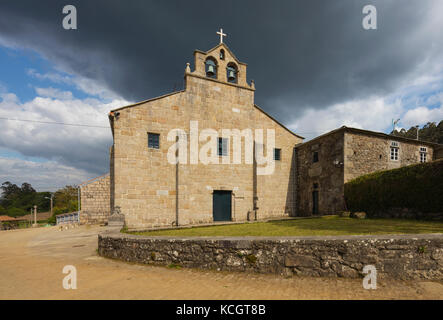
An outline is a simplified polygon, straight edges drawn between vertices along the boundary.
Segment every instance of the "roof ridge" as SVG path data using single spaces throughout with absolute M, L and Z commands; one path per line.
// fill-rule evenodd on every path
M 270 118 L 286 130 L 290 133 L 302 139 L 306 139 L 305 138 L 297 134 L 288 128 L 265 111 L 260 107 L 254 103 L 254 107 L 256 108 Z
M 195 49 L 194 53 L 195 52 L 200 52 L 206 54 L 207 54 L 212 51 L 216 50 L 218 47 L 222 46 L 227 49 L 231 56 L 235 59 L 237 63 L 242 64 L 247 66 L 247 63 L 240 61 L 228 46 L 224 43 L 221 43 L 206 51 L 198 50 L 200 49 Z

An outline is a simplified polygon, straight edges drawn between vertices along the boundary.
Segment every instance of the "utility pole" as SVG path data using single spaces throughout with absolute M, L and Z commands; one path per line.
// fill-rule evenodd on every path
M 34 205 L 34 222 L 33 227 L 37 227 L 37 205 Z
M 50 199 L 50 212 L 52 218 L 53 212 L 53 199 L 54 195 L 52 192 L 50 197 L 45 197 L 45 199 Z
M 76 222 L 80 223 L 81 206 L 81 185 L 78 185 L 77 188 L 77 213 L 78 211 L 77 217 L 78 221 Z
M 417 140 L 419 140 L 419 125 L 416 125 L 417 133 Z

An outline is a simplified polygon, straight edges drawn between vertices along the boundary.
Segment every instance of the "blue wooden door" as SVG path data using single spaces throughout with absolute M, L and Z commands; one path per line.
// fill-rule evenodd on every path
M 213 194 L 213 220 L 216 221 L 231 221 L 231 191 L 226 191 L 222 190 L 224 191 L 214 191 Z

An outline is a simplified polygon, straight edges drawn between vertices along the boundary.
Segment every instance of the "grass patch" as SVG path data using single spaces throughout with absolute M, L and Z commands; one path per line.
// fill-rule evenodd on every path
M 227 225 L 219 226 L 201 227 L 170 230 L 163 230 L 139 232 L 134 232 L 131 234 L 154 236 L 314 236 L 337 235 L 366 235 L 399 234 L 438 233 L 443 233 L 443 221 L 427 221 L 403 219 L 356 219 L 344 217 L 332 216 L 323 216 L 323 217 L 304 219 L 287 220 Z
M 257 257 L 255 255 L 251 254 L 249 255 L 247 255 L 246 258 L 247 262 L 252 265 L 256 263 L 257 259 Z

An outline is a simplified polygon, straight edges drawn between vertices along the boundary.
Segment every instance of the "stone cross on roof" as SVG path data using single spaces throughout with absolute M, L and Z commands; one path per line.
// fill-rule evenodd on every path
M 228 35 L 224 33 L 223 34 L 223 29 L 221 28 L 219 32 L 216 33 L 220 35 L 220 43 L 223 43 L 223 37 Z

